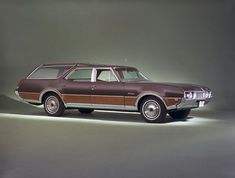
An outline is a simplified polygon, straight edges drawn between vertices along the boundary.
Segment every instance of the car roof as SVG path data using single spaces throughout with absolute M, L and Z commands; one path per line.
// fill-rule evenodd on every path
M 99 64 L 82 63 L 55 63 L 53 64 L 44 64 L 40 66 L 43 67 L 61 67 L 72 66 L 70 67 L 74 66 L 75 68 L 75 66 L 88 67 L 105 67 L 120 68 L 134 68 L 129 66 L 115 65 Z

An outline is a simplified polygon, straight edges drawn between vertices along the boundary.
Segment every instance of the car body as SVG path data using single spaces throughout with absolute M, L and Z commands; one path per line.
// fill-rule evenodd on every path
M 208 103 L 212 97 L 209 87 L 187 84 L 165 83 L 160 83 L 152 82 L 134 67 L 113 65 L 92 64 L 74 63 L 72 64 L 44 64 L 37 67 L 24 79 L 19 82 L 15 91 L 17 96 L 29 103 L 35 105 L 44 104 L 44 107 L 47 114 L 51 116 L 58 116 L 62 115 L 65 109 L 78 108 L 81 113 L 90 113 L 95 109 L 101 109 L 127 111 L 136 111 L 140 112 L 144 119 L 148 122 L 163 122 L 167 113 L 174 118 L 182 118 L 187 117 L 191 109 L 201 107 Z

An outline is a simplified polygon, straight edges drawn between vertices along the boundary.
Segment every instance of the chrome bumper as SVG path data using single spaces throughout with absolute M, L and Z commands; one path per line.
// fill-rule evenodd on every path
M 15 94 L 17 98 L 19 101 L 23 101 L 24 103 L 24 99 L 20 97 L 18 90 L 16 88 L 15 93 Z
M 187 100 L 183 98 L 182 98 L 181 102 L 177 105 L 176 104 L 176 109 L 186 109 L 193 108 L 197 108 L 199 107 L 199 103 L 200 101 L 204 101 L 204 103 L 205 101 L 204 106 L 212 99 L 210 98 L 209 98 L 202 100 L 196 100 L 198 99 L 191 100 Z
M 18 90 L 16 88 L 15 93 L 15 95 L 19 98 L 20 98 Z

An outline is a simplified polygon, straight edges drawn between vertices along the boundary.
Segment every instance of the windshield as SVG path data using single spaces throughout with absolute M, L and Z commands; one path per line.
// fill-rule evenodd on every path
M 116 69 L 116 70 L 118 73 L 121 79 L 125 81 L 143 81 L 150 80 L 146 77 L 140 72 L 136 69 L 132 68 L 118 68 L 120 69 Z

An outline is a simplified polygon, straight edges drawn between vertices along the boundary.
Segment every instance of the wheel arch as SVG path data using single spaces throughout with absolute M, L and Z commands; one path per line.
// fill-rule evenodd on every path
M 155 97 L 159 99 L 164 105 L 167 111 L 167 106 L 165 102 L 162 97 L 161 97 L 159 93 L 150 91 L 148 92 L 141 93 L 137 98 L 136 103 L 136 104 L 138 111 L 140 111 L 140 107 L 142 102 L 144 99 L 144 98 L 149 97 Z
M 43 90 L 40 95 L 39 97 L 39 101 L 42 103 L 43 103 L 45 96 L 49 94 L 49 93 L 53 93 L 59 96 L 63 103 L 65 104 L 63 100 L 62 94 L 56 89 L 50 88 Z

